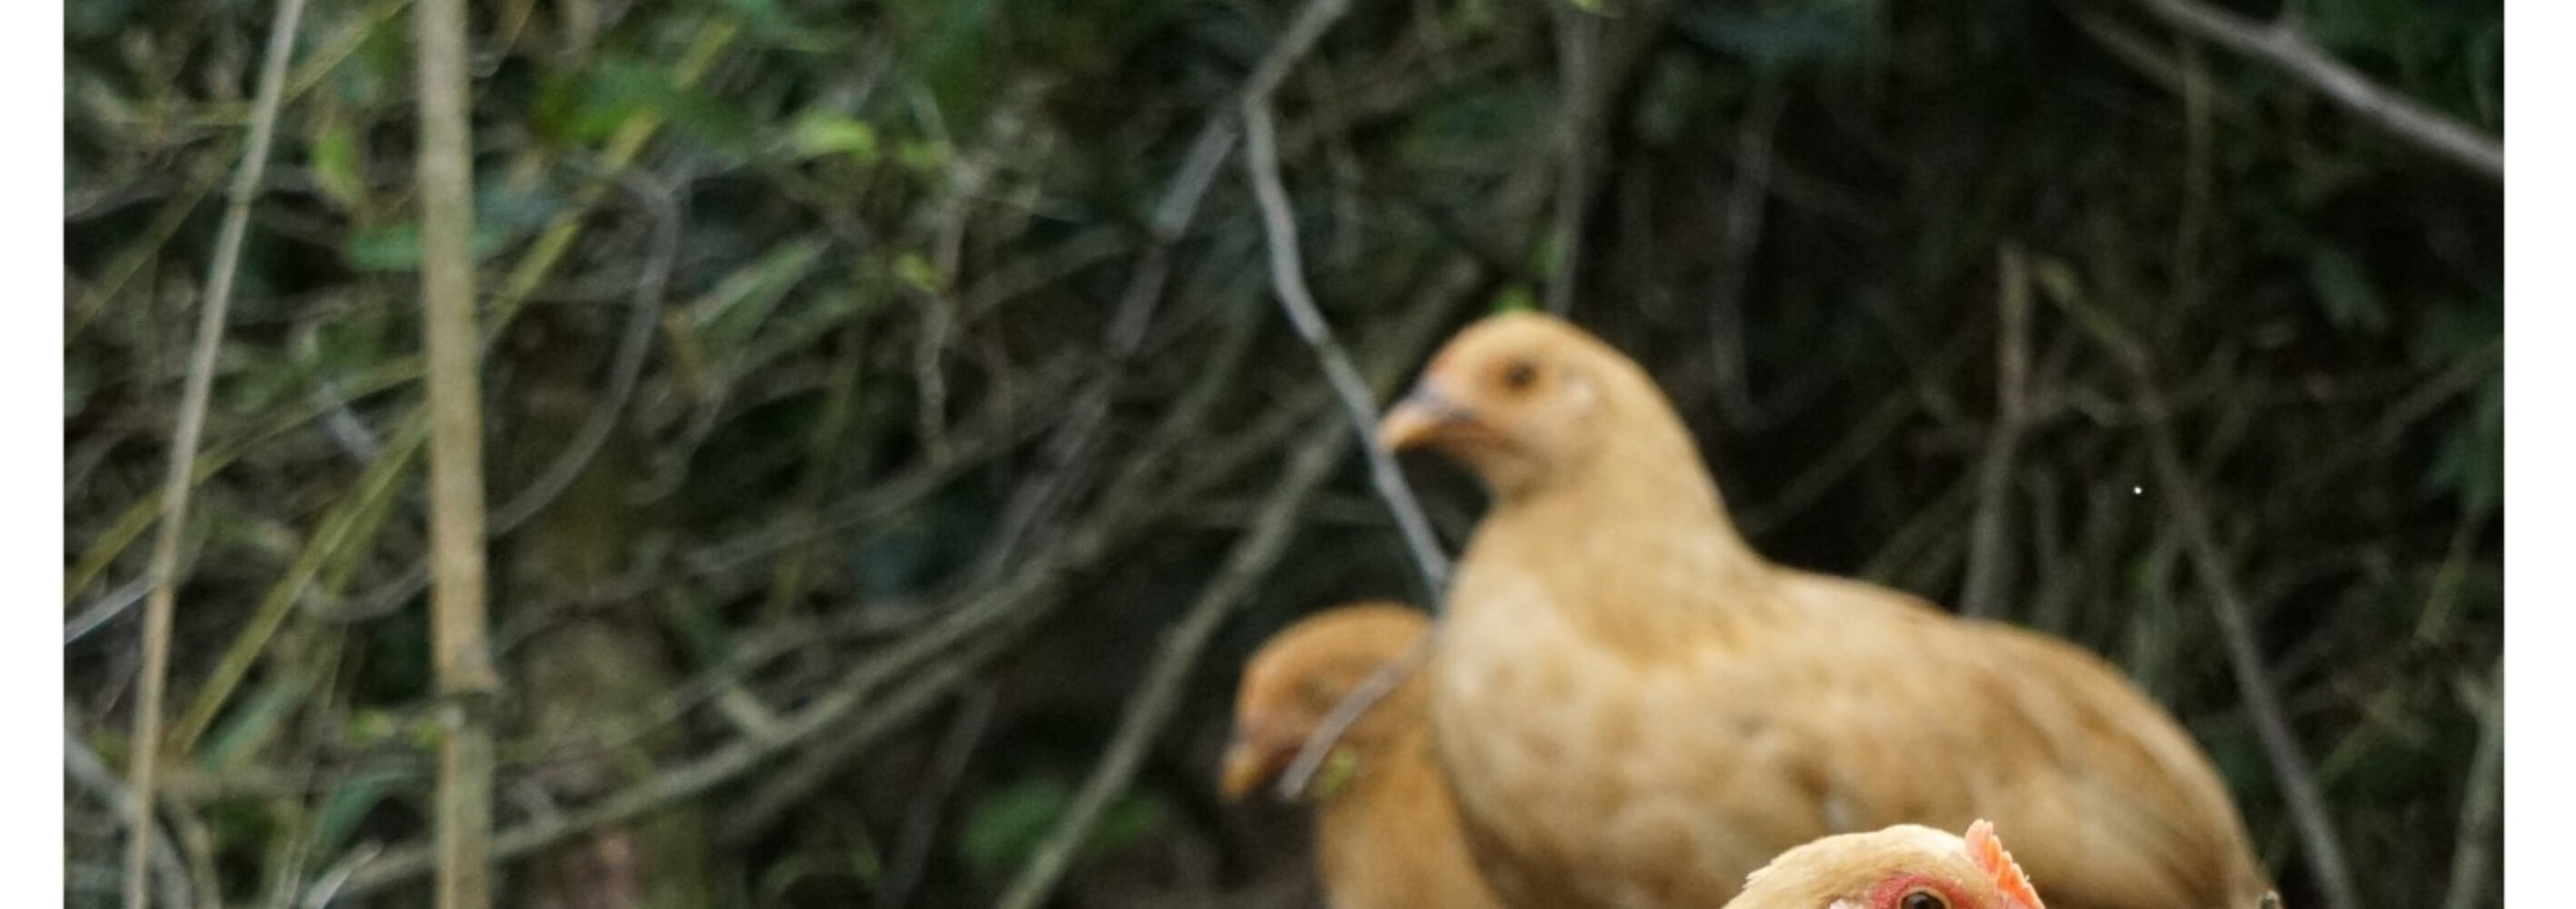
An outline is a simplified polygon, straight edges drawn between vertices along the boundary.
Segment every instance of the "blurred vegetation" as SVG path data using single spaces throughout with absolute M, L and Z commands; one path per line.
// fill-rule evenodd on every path
M 1351 448 L 1317 490 L 1282 465 L 1343 419 L 1271 293 L 1260 217 L 1236 151 L 1192 184 L 1194 151 L 1299 10 L 1287 0 L 895 0 L 487 1 L 471 21 L 496 643 L 506 679 L 498 805 L 511 906 L 987 906 L 1064 819 L 1184 612 L 1231 617 L 1182 679 L 1168 724 L 1141 723 L 1138 774 L 1096 813 L 1054 906 L 1299 905 L 1309 864 L 1294 810 L 1216 804 L 1211 785 L 1238 658 L 1289 618 L 1350 596 L 1422 593 Z M 2292 905 L 2317 905 L 2317 882 L 2225 659 L 2208 570 L 2233 585 L 2364 893 L 2374 905 L 2499 905 L 2495 777 L 2478 744 L 2502 719 L 2502 187 L 2368 127 L 2281 72 L 2182 38 L 2134 4 L 2112 0 L 1411 1 L 1355 4 L 1277 85 L 1281 156 L 1318 301 L 1384 396 L 1447 330 L 1489 308 L 1571 300 L 1570 315 L 1646 362 L 1693 423 L 1748 535 L 1781 562 L 1870 577 L 2065 635 L 2114 659 L 2179 714 L 2219 761 Z M 203 905 L 427 905 L 416 857 L 427 836 L 431 751 L 408 7 L 377 1 L 314 4 L 298 36 L 275 158 L 257 203 L 198 469 L 174 654 L 162 878 Z M 112 905 L 122 827 L 113 811 L 138 658 L 134 617 L 188 343 L 269 15 L 243 0 L 86 0 L 66 7 L 67 906 Z M 2390 90 L 2500 136 L 2502 11 L 2497 0 L 2290 0 L 2310 36 Z M 1415 465 L 1453 547 L 1481 505 L 1461 474 Z M 1258 581 L 1243 598 L 1217 596 L 1221 563 Z M 1236 545 L 1288 519 L 1284 550 Z M 2177 495 L 2207 504 L 2205 528 L 2176 518 Z M 2188 490 L 2155 463 L 2168 443 Z

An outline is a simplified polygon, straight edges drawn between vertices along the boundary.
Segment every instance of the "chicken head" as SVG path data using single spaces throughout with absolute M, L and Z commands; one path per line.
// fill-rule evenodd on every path
M 1743 893 L 1727 904 L 1728 909 L 2045 909 L 2027 877 L 1998 840 L 1990 823 L 1981 819 L 1971 825 L 1965 838 L 1923 826 L 1903 824 L 1872 832 L 1832 835 L 1782 853 L 1768 865 L 1750 875 Z

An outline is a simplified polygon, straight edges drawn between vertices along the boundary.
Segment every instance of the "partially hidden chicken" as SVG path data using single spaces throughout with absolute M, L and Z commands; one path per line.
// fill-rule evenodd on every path
M 1425 681 L 1417 676 L 1400 683 L 1347 729 L 1301 797 L 1314 803 L 1318 871 L 1332 909 L 1496 909 L 1500 907 L 1471 864 L 1459 830 L 1452 799 L 1431 758 L 1424 720 Z M 1223 760 L 1221 790 L 1231 800 L 1272 783 L 1337 703 L 1383 667 L 1401 660 L 1430 630 L 1423 612 L 1390 603 L 1368 602 L 1342 606 L 1310 616 L 1273 636 L 1247 663 L 1238 691 L 1234 738 Z
M 2063 641 L 2003 624 L 1958 619 L 1913 596 L 1858 581 L 1783 568 L 1757 554 L 1734 528 L 1691 436 L 1653 380 L 1634 362 L 1597 338 L 1552 317 L 1520 313 L 1490 316 L 1451 339 L 1379 427 L 1389 448 L 1442 451 L 1476 473 L 1493 495 L 1455 570 L 1436 654 L 1426 668 L 1433 749 L 1456 798 L 1473 857 L 1505 904 L 1520 907 L 1709 907 L 1735 897 L 1746 874 L 1782 851 L 1826 835 L 1911 823 L 1956 830 L 1984 816 L 2013 831 L 2028 865 L 2062 909 L 2190 909 L 2252 905 L 2267 885 L 2236 810 L 2209 761 L 2177 723 L 2103 660 Z
M 1871 832 L 1833 835 L 1790 849 L 1750 875 L 1743 892 L 1724 909 L 2046 909 L 2031 882 L 1994 834 L 1992 824 L 1981 819 L 1970 825 L 1965 838 L 1919 825 L 1902 824 Z

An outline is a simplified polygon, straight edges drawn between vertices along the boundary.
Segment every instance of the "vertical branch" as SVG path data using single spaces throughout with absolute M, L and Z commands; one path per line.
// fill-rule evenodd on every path
M 436 818 L 438 849 L 437 904 L 443 909 L 482 909 L 490 904 L 491 799 L 494 751 L 484 705 L 497 683 L 485 638 L 484 514 L 474 268 L 469 244 L 473 225 L 464 10 L 461 0 L 420 0 L 415 8 L 417 74 L 422 124 L 416 177 L 422 199 L 421 274 L 429 409 L 433 643 L 442 727 Z
M 142 641 L 141 679 L 133 721 L 128 782 L 127 845 L 123 891 L 127 909 L 142 909 L 150 902 L 147 879 L 151 861 L 164 703 L 181 543 L 214 372 L 248 224 L 249 209 L 261 183 L 284 90 L 286 71 L 303 5 L 302 0 L 281 0 L 272 20 L 247 144 L 228 198 L 186 377 L 161 498 L 164 505 L 148 569 L 149 587 Z
M 1608 100 L 1596 88 L 1603 31 L 1599 16 L 1566 3 L 1550 0 L 1548 4 L 1557 45 L 1560 99 L 1555 139 L 1560 161 L 1550 241 L 1552 247 L 1544 299 L 1548 312 L 1563 317 L 1571 308 L 1581 262 L 1581 248 L 1592 200 L 1595 172 L 1600 166 L 1592 153 L 1601 109 Z
M 2025 426 L 2028 361 L 2029 282 L 2025 254 L 2017 245 L 2006 244 L 1999 254 L 1997 299 L 1999 326 L 1996 354 L 1997 409 L 1987 448 L 1979 468 L 1979 499 L 1971 530 L 1969 561 L 1959 607 L 1966 616 L 1993 617 L 2001 612 L 2013 566 L 2006 516 L 2016 453 Z
M 1788 91 L 1775 76 L 1760 81 L 1736 131 L 1738 171 L 1725 199 L 1709 311 L 1715 399 L 1728 425 L 1748 428 L 1769 422 L 1751 393 L 1742 315 L 1755 252 L 1763 231 L 1775 157 L 1773 135 L 1785 107 Z
M 2480 905 L 2495 875 L 2493 841 L 2503 805 L 2503 675 L 2500 656 L 2490 681 L 2482 683 L 2462 682 L 2464 698 L 2479 720 L 2481 731 L 2463 792 L 2450 880 L 2441 909 L 2468 909 Z

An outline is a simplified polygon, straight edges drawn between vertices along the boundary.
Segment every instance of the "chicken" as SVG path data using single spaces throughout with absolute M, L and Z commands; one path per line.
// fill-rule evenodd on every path
M 1727 904 L 1725 909 L 2046 909 L 2025 874 L 1997 839 L 1990 823 L 1981 819 L 1971 825 L 1965 838 L 1918 825 L 1903 824 L 1868 833 L 1849 833 L 1826 837 L 1784 852 L 1748 878 L 1743 893 Z
M 1494 494 L 1454 573 L 1438 649 L 1426 669 L 1432 742 L 1480 869 L 1505 904 L 1522 907 L 1708 907 L 1734 897 L 1745 875 L 1782 850 L 1823 836 L 1911 822 L 1951 830 L 1990 816 L 2024 842 L 2023 858 L 2064 909 L 2187 909 L 2252 904 L 2267 885 L 2233 805 L 2210 763 L 2179 725 L 2105 662 L 2069 643 L 2003 624 L 1957 619 L 1903 592 L 1770 564 L 1736 532 L 1690 435 L 1647 373 L 1612 347 L 1562 321 L 1527 313 L 1492 316 L 1454 337 L 1379 427 L 1389 448 L 1437 450 L 1464 463 Z
M 1316 802 L 1316 844 L 1320 875 L 1332 909 L 1494 909 L 1499 905 L 1469 862 L 1448 790 L 1431 760 L 1423 716 L 1424 685 L 1418 675 L 1398 685 L 1347 730 L 1304 795 Z M 1386 665 L 1398 661 L 1429 631 L 1425 614 L 1390 603 L 1348 604 L 1311 616 L 1272 637 L 1247 664 L 1238 694 L 1234 740 L 1224 758 L 1221 789 L 1231 800 L 1272 782 L 1341 698 Z

